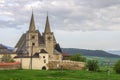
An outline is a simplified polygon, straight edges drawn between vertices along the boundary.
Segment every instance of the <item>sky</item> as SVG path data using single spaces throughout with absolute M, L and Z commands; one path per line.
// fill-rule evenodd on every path
M 31 15 L 33 9 L 34 14 L 36 29 L 39 29 L 41 33 L 44 31 L 46 18 L 48 12 L 51 29 L 53 31 L 57 41 L 61 46 L 61 47 L 68 48 L 92 49 L 95 50 L 97 49 L 102 50 L 120 50 L 120 0 L 0 0 L 0 43 L 9 46 L 14 47 L 21 36 L 24 33 L 28 30 L 30 22 Z

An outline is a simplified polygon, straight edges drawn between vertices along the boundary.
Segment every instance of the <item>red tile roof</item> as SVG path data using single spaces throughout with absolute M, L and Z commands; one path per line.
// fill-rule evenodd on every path
M 64 52 L 62 53 L 63 57 L 70 57 L 71 55 L 71 54 Z

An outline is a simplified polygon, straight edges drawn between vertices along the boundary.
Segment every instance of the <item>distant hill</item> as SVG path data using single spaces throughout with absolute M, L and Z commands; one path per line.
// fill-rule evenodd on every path
M 62 48 L 63 52 L 68 52 L 66 53 L 74 54 L 79 53 L 85 56 L 93 56 L 100 57 L 113 58 L 120 58 L 120 55 L 111 54 L 105 51 L 101 50 L 90 50 L 84 49 L 70 48 Z
M 95 56 L 95 57 L 120 58 L 120 55 L 116 55 L 116 54 L 111 54 L 112 52 L 115 52 L 115 51 L 109 51 L 109 52 L 108 51 L 107 52 L 102 50 L 87 50 L 87 49 L 77 49 L 77 48 L 62 48 L 62 50 L 63 52 L 66 52 L 71 54 L 76 54 L 76 53 L 79 53 L 85 56 Z M 11 50 L 11 51 L 14 49 L 13 47 L 6 46 L 4 45 L 5 47 L 7 47 L 7 49 Z M 116 53 L 118 52 L 119 53 L 120 51 L 117 51 Z M 3 44 L 2 45 L 3 45 Z
M 12 51 L 14 50 L 14 48 L 9 46 L 7 46 L 3 44 L 0 45 L 2 45 L 8 49 Z
M 113 50 L 109 51 L 106 51 L 112 54 L 120 55 L 120 50 Z
M 1 44 L 0 45 L 0 54 L 7 54 L 5 53 L 10 54 L 13 52 L 10 50 L 5 46 Z

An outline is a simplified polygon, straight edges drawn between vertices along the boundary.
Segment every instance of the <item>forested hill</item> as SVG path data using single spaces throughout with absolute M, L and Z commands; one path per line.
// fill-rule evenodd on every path
M 87 49 L 77 49 L 77 48 L 62 48 L 62 50 L 63 52 L 70 53 L 70 54 L 76 54 L 76 53 L 80 53 L 81 55 L 84 55 L 84 56 L 108 57 L 108 58 L 120 58 L 120 55 L 110 54 L 110 53 L 102 50 L 87 50 Z M 6 46 L 9 50 L 13 50 L 14 48 L 13 47 L 8 47 L 8 46 Z M 3 44 L 2 44 L 3 45 Z M 4 46 L 5 46 L 5 45 Z
M 68 52 L 66 53 L 74 54 L 79 53 L 85 56 L 92 56 L 101 57 L 114 58 L 120 58 L 120 56 L 119 55 L 111 54 L 105 51 L 101 50 L 90 50 L 84 49 L 70 48 L 62 48 L 63 52 Z

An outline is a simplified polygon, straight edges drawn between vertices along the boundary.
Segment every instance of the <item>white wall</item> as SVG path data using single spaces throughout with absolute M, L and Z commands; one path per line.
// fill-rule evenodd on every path
M 48 62 L 48 54 L 40 54 L 40 58 L 32 58 L 32 69 L 42 69 L 43 66 L 45 66 L 47 70 L 48 68 L 48 66 L 47 66 Z M 31 58 L 15 58 L 15 61 L 21 62 L 22 64 L 22 68 L 25 69 L 30 69 L 31 63 Z M 44 57 L 43 58 L 43 56 L 44 56 Z

